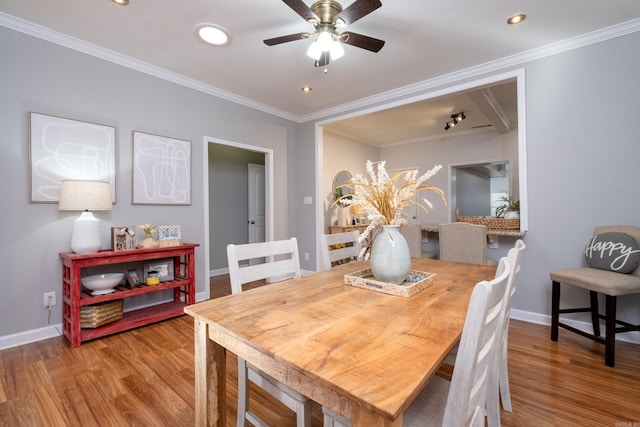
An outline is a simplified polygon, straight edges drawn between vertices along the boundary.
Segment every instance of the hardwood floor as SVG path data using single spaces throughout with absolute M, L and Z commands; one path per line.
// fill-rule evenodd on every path
M 0 351 L 0 426 L 194 426 L 194 375 L 192 318 L 185 316 L 178 318 L 85 343 L 79 348 L 71 349 L 64 338 L 60 337 Z M 502 412 L 502 426 L 587 426 L 640 427 L 640 346 L 621 342 L 617 343 L 615 369 L 604 366 L 603 346 L 561 329 L 559 343 L 549 341 L 549 327 L 512 320 L 510 331 L 509 362 L 513 407 L 513 413 Z M 259 390 L 251 390 L 257 412 L 276 427 L 296 426 L 294 414 Z M 235 426 L 237 389 L 236 358 L 228 354 L 227 425 Z M 212 297 L 230 294 L 228 282 L 224 276 L 212 279 Z M 321 410 L 314 407 L 313 427 L 322 427 Z

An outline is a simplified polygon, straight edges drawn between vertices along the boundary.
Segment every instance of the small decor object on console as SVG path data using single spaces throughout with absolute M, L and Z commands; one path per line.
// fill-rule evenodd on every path
M 145 276 L 145 282 L 148 284 L 147 280 L 149 276 L 154 273 L 158 275 L 160 282 L 170 281 L 174 280 L 174 266 L 173 259 L 169 258 L 170 259 L 163 259 L 155 260 L 153 263 L 145 264 L 144 268 Z
M 137 247 L 141 249 L 159 248 L 158 240 L 157 242 L 151 235 L 156 233 L 156 227 L 152 226 L 148 223 L 145 224 L 142 224 L 137 227 L 142 230 L 143 230 L 145 234 L 145 238 L 139 243 Z
M 180 225 L 162 225 L 158 227 L 159 243 L 159 247 L 167 247 L 178 246 L 182 244 L 181 227 Z
M 137 286 L 141 284 L 141 276 L 136 268 L 134 268 L 125 271 L 125 277 L 130 288 L 136 287 Z
M 147 274 L 146 280 L 146 284 L 147 286 L 151 286 L 158 285 L 160 282 L 160 274 L 156 271 L 148 271 Z
M 111 301 L 106 301 L 101 303 L 90 305 L 80 307 L 80 316 L 81 328 L 97 328 L 103 325 L 119 320 L 123 318 L 123 298 Z
M 135 226 L 117 226 L 115 227 L 111 227 L 111 251 L 119 251 L 135 249 Z
M 116 287 L 122 280 L 125 276 L 124 273 L 107 273 L 103 274 L 100 274 L 88 276 L 81 278 L 81 282 L 84 287 L 92 291 L 90 295 L 102 295 L 114 292 Z

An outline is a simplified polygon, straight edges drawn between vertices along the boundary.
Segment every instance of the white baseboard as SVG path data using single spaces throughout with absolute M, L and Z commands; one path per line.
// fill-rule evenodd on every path
M 528 322 L 533 323 L 550 326 L 551 324 L 551 316 L 549 315 L 512 309 L 511 318 Z M 593 333 L 593 329 L 590 322 L 576 320 L 572 319 L 562 318 L 562 322 L 588 333 Z M 636 344 L 640 344 L 640 332 L 632 331 L 631 332 L 621 333 L 616 335 L 616 341 L 621 341 Z M 604 324 L 601 324 L 601 330 L 604 331 Z
M 229 273 L 228 272 L 228 268 L 222 268 L 218 269 L 210 270 L 209 276 L 211 277 L 220 275 Z
M 45 327 L 22 332 L 15 334 L 0 337 L 0 350 L 2 350 L 51 338 L 61 336 L 62 324 L 57 324 Z

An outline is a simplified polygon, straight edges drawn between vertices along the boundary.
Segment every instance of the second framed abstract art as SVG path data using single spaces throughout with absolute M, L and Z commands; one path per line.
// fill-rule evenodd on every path
M 191 141 L 133 131 L 133 175 L 132 204 L 161 205 L 191 205 Z

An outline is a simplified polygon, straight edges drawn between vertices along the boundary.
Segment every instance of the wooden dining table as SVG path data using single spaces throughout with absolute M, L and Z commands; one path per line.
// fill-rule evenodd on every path
M 412 262 L 412 271 L 435 273 L 436 277 L 431 285 L 410 297 L 396 296 L 344 284 L 344 276 L 370 267 L 367 261 L 353 262 L 325 271 L 267 285 L 240 293 L 187 306 L 185 312 L 194 317 L 196 426 L 224 426 L 226 402 L 226 351 L 230 351 L 271 376 L 293 388 L 316 402 L 350 418 L 354 427 L 401 426 L 403 413 L 437 370 L 444 359 L 460 338 L 472 289 L 477 282 L 493 279 L 496 267 L 414 258 Z

